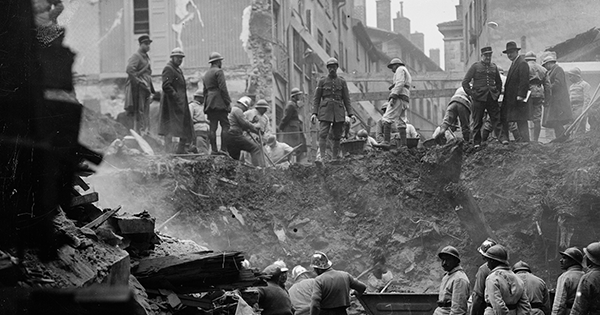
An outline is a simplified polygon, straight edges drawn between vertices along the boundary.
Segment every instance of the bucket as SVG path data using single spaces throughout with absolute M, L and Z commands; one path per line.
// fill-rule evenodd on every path
M 418 146 L 419 138 L 408 138 L 406 139 L 407 143 L 407 147 L 410 148 L 416 148 Z
M 348 153 L 353 154 L 361 154 L 363 153 L 366 141 L 365 139 L 358 139 L 356 140 L 349 140 L 342 142 L 341 141 L 341 145 L 342 153 L 344 154 Z

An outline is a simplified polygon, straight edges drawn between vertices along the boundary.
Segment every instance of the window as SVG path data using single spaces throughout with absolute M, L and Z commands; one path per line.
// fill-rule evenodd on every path
M 293 47 L 294 63 L 299 67 L 301 67 L 303 63 L 302 64 L 303 59 L 304 51 L 305 50 L 304 43 L 300 35 L 297 31 L 293 30 Z
M 325 49 L 327 54 L 330 55 L 331 53 L 331 46 L 329 41 L 327 40 L 326 39 Z
M 319 30 L 317 28 L 317 38 L 318 44 L 322 47 L 324 47 L 324 40 L 323 33 Z
M 134 10 L 134 34 L 149 34 L 150 30 L 149 25 L 149 9 L 148 0 L 133 0 Z
M 311 10 L 306 10 L 306 27 L 311 35 L 312 33 L 312 25 L 311 14 Z

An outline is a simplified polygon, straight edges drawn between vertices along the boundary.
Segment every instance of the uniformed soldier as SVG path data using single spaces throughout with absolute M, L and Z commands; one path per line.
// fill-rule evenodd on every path
M 587 266 L 588 270 L 581 278 L 578 286 L 576 295 L 570 315 L 595 315 L 600 314 L 600 242 L 595 242 L 590 244 L 584 249 L 585 257 L 585 265 Z
M 549 315 L 550 311 L 548 307 L 549 292 L 545 282 L 540 278 L 532 274 L 530 266 L 525 261 L 518 261 L 513 267 L 513 272 L 523 281 L 526 294 L 529 300 L 531 308 L 532 308 L 531 315 Z
M 392 123 L 396 122 L 400 139 L 400 146 L 406 146 L 406 111 L 408 107 L 410 96 L 410 87 L 412 83 L 412 79 L 410 74 L 405 66 L 404 62 L 398 58 L 393 58 L 389 63 L 387 67 L 394 73 L 392 86 L 390 86 L 390 94 L 388 100 L 388 105 L 382 118 L 383 136 L 383 141 L 377 145 L 383 147 L 389 147 L 390 143 Z
M 472 306 L 470 314 L 473 315 L 483 315 L 485 310 L 485 303 L 484 299 L 485 287 L 485 281 L 487 277 L 490 273 L 490 269 L 485 261 L 479 268 L 476 274 L 472 297 Z M 484 253 L 490 248 L 498 243 L 492 239 L 488 238 L 483 242 L 477 250 L 482 256 L 485 259 Z
M 205 106 L 204 110 L 209 121 L 209 136 L 211 147 L 211 154 L 226 154 L 228 142 L 227 141 L 228 132 L 230 127 L 228 115 L 231 110 L 231 99 L 228 92 L 224 73 L 222 69 L 222 61 L 224 58 L 217 52 L 212 52 L 209 56 L 209 61 L 210 67 L 205 74 L 203 80 L 203 94 L 205 98 Z M 216 134 L 219 124 L 221 128 L 221 150 L 217 150 L 217 136 Z
M 437 304 L 439 306 L 434 310 L 434 315 L 462 315 L 467 313 L 467 302 L 470 291 L 470 284 L 468 278 L 460 265 L 460 259 L 458 251 L 453 246 L 446 246 L 438 253 L 438 257 L 442 260 L 442 267 L 446 272 L 441 282 Z
M 312 124 L 319 120 L 319 147 L 322 159 L 326 157 L 327 139 L 330 128 L 332 133 L 332 148 L 333 158 L 337 160 L 340 150 L 340 140 L 342 135 L 344 123 L 346 120 L 355 122 L 356 118 L 354 116 L 350 101 L 348 88 L 345 80 L 341 77 L 337 76 L 338 62 L 336 58 L 330 58 L 326 63 L 329 74 L 318 82 L 314 98 L 313 113 L 311 117 Z
M 562 257 L 560 260 L 561 269 L 565 271 L 559 276 L 557 281 L 555 295 L 552 307 L 552 315 L 568 315 L 570 312 L 573 305 L 579 282 L 584 273 L 582 268 L 583 260 L 583 253 L 576 247 L 571 247 L 560 253 Z
M 502 245 L 494 245 L 482 255 L 486 257 L 488 268 L 492 271 L 486 280 L 485 291 L 485 300 L 486 304 L 485 315 L 528 315 L 532 311 L 524 287 L 523 281 L 510 270 L 508 259 L 508 253 Z

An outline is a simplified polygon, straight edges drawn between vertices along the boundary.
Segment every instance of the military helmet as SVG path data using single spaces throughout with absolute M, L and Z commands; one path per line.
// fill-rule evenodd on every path
M 584 252 L 587 258 L 595 264 L 600 266 L 600 242 L 596 242 L 589 244 L 585 249 L 584 247 Z
M 246 96 L 244 96 L 237 100 L 237 103 L 239 103 L 245 106 L 246 108 L 246 109 L 250 107 L 252 101 L 250 97 Z
M 224 59 L 220 53 L 216 52 L 212 52 L 209 56 L 209 63 L 212 63 L 219 60 L 223 60 Z
M 271 264 L 264 269 L 262 273 L 268 275 L 274 276 L 277 275 L 277 276 L 281 274 L 282 271 L 281 271 L 280 267 L 274 264 Z
M 391 69 L 393 65 L 397 65 L 396 64 L 400 65 L 404 65 L 404 62 L 399 58 L 394 58 L 388 63 L 387 67 Z
M 308 270 L 302 266 L 300 265 L 296 265 L 292 270 L 292 278 L 295 282 L 299 276 L 303 274 L 308 272 Z
M 553 53 L 551 53 L 544 57 L 544 58 L 542 62 L 542 65 L 546 65 L 544 64 L 551 62 L 556 62 L 557 60 Z
M 262 99 L 258 101 L 255 105 L 256 108 L 263 108 L 268 109 L 269 107 L 269 105 L 266 100 Z
M 452 256 L 456 258 L 460 261 L 460 259 L 458 251 L 455 247 L 451 246 L 446 246 L 438 253 L 438 257 L 441 259 L 443 259 L 443 255 L 448 255 Z
M 494 240 L 490 238 L 487 238 L 480 246 L 478 249 L 478 252 L 483 255 L 488 249 L 495 245 L 497 245 L 497 242 Z
M 564 251 L 559 252 L 561 255 L 566 256 L 572 259 L 576 262 L 581 265 L 583 264 L 583 253 L 576 247 L 572 247 L 568 248 Z
M 178 47 L 172 50 L 170 54 L 170 57 L 178 56 L 185 57 L 185 55 L 182 49 Z
M 316 251 L 312 256 L 310 265 L 312 268 L 325 270 L 330 268 L 332 265 L 332 263 L 324 253 L 322 252 Z
M 525 60 L 531 60 L 535 61 L 537 57 L 536 56 L 534 52 L 532 51 L 528 51 L 530 52 L 527 52 L 525 56 Z
M 336 64 L 335 65 L 339 66 L 338 60 L 335 58 L 332 57 L 328 59 L 326 63 L 327 66 L 332 65 Z
M 525 262 L 521 260 L 520 261 L 514 264 L 513 269 L 514 272 L 523 271 L 531 272 L 531 269 L 529 265 Z
M 357 132 L 357 137 L 364 138 L 368 137 L 368 132 L 364 129 L 362 129 Z
M 280 268 L 281 272 L 287 272 L 289 270 L 286 265 L 284 261 L 280 259 L 273 263 L 273 265 L 278 266 Z
M 576 67 L 575 67 L 571 69 L 566 72 L 570 75 L 573 75 L 579 77 L 581 77 L 581 72 L 580 68 Z
M 293 88 L 290 93 L 292 97 L 293 96 L 298 95 L 304 93 L 298 88 Z
M 508 253 L 506 249 L 501 245 L 495 245 L 491 247 L 483 254 L 481 254 L 485 257 L 496 261 L 506 265 L 509 265 L 508 258 Z

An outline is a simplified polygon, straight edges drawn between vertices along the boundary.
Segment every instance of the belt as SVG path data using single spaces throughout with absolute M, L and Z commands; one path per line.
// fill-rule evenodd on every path
M 451 301 L 437 301 L 437 306 L 440 307 L 451 307 Z
M 545 309 L 546 307 L 546 305 L 540 302 L 532 302 L 534 303 L 530 303 L 530 304 L 532 308 L 541 309 Z
M 514 310 L 516 309 L 518 305 L 516 304 L 506 304 L 506 307 L 510 310 Z M 487 307 L 493 308 L 491 307 L 493 306 L 489 303 L 486 303 Z

